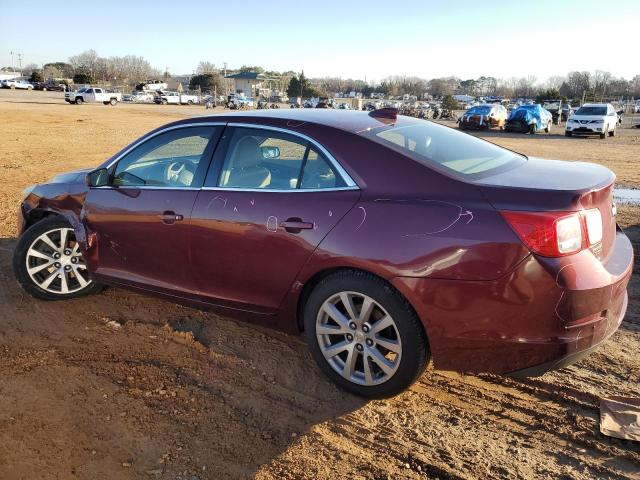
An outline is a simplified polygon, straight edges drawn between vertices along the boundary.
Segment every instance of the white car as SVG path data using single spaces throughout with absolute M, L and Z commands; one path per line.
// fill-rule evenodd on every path
M 3 80 L 1 85 L 4 88 L 18 89 L 33 90 L 33 85 L 24 80 Z
M 65 93 L 65 101 L 72 104 L 80 105 L 84 103 L 96 103 L 101 102 L 105 105 L 110 105 L 114 106 L 123 99 L 121 93 L 115 92 L 108 92 L 101 88 L 97 87 L 84 87 L 76 91 Z
M 599 103 L 601 104 L 592 103 L 594 104 L 585 104 L 572 114 L 566 123 L 565 136 L 570 137 L 573 135 L 599 135 L 602 140 L 608 135 L 615 136 L 618 122 L 618 117 L 614 107 L 610 104 Z
M 196 95 L 182 94 L 178 92 L 170 91 L 161 91 L 154 99 L 155 103 L 164 105 L 171 104 L 186 104 L 190 105 L 194 104 L 199 103 L 199 97 Z

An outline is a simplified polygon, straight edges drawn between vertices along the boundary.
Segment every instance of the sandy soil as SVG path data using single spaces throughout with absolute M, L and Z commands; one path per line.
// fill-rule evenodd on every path
M 114 288 L 99 295 L 69 302 L 45 303 L 26 296 L 17 286 L 9 266 L 16 233 L 15 211 L 24 187 L 66 170 L 95 165 L 145 131 L 179 117 L 204 114 L 204 107 L 66 105 L 58 93 L 0 91 L 0 183 L 0 435 L 0 479 L 208 479 L 231 478 L 288 479 L 309 478 L 344 479 L 465 478 L 640 478 L 640 444 L 606 437 L 599 433 L 599 396 L 613 394 L 637 396 L 640 379 L 640 283 L 634 274 L 628 317 L 617 334 L 594 355 L 574 366 L 537 379 L 517 380 L 488 375 L 471 376 L 428 370 L 412 389 L 391 400 L 366 402 L 337 390 L 316 370 L 302 340 Z M 611 167 L 625 185 L 640 186 L 640 130 L 623 129 L 616 139 L 565 139 L 557 126 L 552 135 L 479 134 L 510 148 L 542 157 L 596 161 Z M 620 206 L 620 221 L 640 249 L 640 207 Z

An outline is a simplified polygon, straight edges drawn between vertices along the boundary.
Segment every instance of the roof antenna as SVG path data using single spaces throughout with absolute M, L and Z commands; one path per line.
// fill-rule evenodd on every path
M 368 115 L 374 118 L 388 119 L 395 120 L 398 114 L 398 108 L 386 107 L 388 108 L 383 108 L 371 111 Z

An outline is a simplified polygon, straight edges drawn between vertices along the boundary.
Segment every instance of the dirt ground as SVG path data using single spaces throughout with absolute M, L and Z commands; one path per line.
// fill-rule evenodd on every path
M 595 353 L 575 366 L 534 379 L 518 380 L 489 375 L 474 376 L 428 370 L 410 390 L 391 400 L 367 402 L 337 390 L 317 370 L 301 339 L 239 323 L 218 316 L 113 288 L 93 297 L 64 302 L 47 303 L 31 299 L 18 288 L 10 267 L 16 232 L 15 214 L 24 187 L 63 171 L 95 165 L 135 138 L 155 127 L 180 117 L 205 114 L 205 108 L 146 105 L 66 105 L 60 93 L 0 91 L 0 400 L 0 479 L 199 479 L 248 478 L 267 479 L 568 478 L 640 478 L 640 444 L 606 437 L 599 433 L 599 397 L 610 394 L 639 396 L 640 378 L 640 283 L 637 273 L 632 278 L 628 316 L 617 334 Z M 565 139 L 559 126 L 551 134 L 534 136 L 484 132 L 478 134 L 522 153 L 550 158 L 596 161 L 614 169 L 621 184 L 640 187 L 640 130 L 623 128 L 615 139 Z M 640 207 L 619 206 L 619 220 L 640 250 Z

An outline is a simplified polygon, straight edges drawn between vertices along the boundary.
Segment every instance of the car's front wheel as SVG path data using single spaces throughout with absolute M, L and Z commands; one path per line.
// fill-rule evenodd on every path
M 322 280 L 311 293 L 304 308 L 304 322 L 308 345 L 315 360 L 323 372 L 340 387 L 354 394 L 371 398 L 384 398 L 398 394 L 410 386 L 424 370 L 429 356 L 428 342 L 422 325 L 415 312 L 401 294 L 379 277 L 360 271 L 343 271 L 331 275 Z
M 65 220 L 58 217 L 50 217 L 31 226 L 20 238 L 14 252 L 13 267 L 16 278 L 25 291 L 34 297 L 45 300 L 56 300 L 73 298 L 100 291 L 102 287 L 91 280 L 88 273 L 86 264 L 72 228 Z

